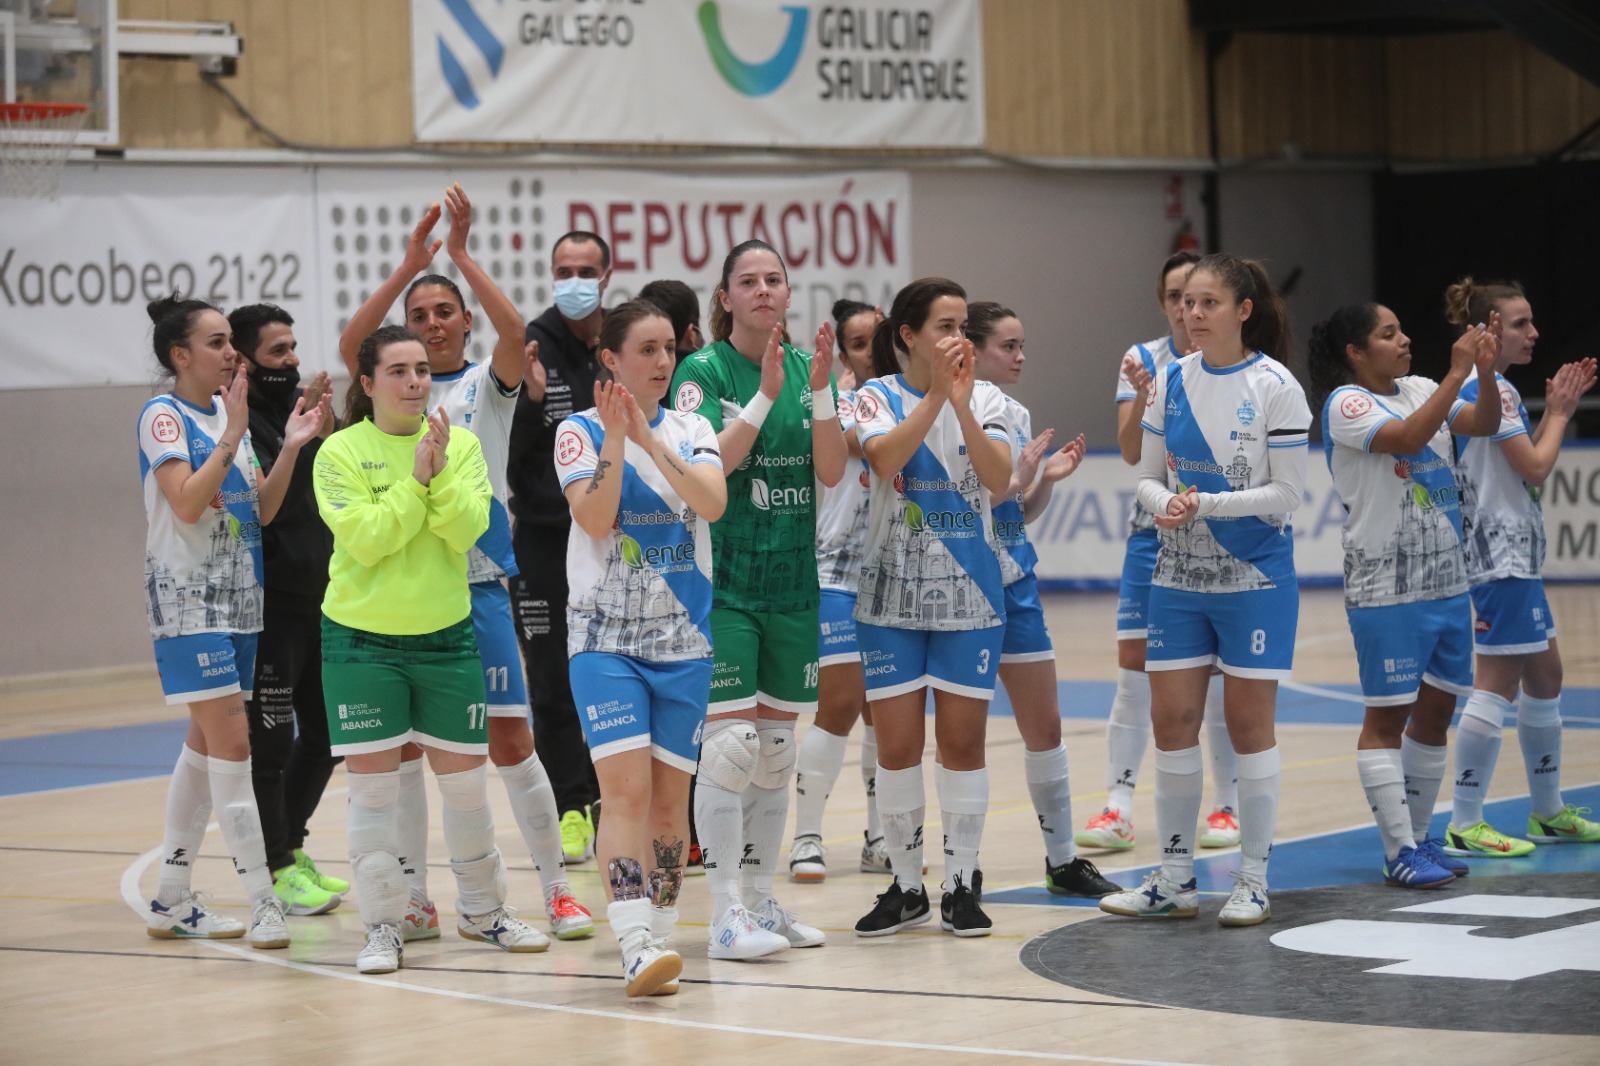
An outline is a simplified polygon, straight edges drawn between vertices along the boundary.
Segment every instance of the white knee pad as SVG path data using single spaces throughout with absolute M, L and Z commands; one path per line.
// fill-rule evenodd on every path
M 1482 690 L 1474 690 L 1462 709 L 1459 728 L 1486 737 L 1497 737 L 1501 735 L 1505 715 L 1511 704 L 1498 695 Z
M 792 723 L 762 722 L 757 725 L 759 740 L 759 757 L 751 782 L 758 787 L 768 789 L 786 789 L 797 758 L 794 729 Z
M 742 793 L 752 781 L 762 750 L 761 739 L 752 723 L 745 720 L 730 719 L 708 723 L 702 741 L 698 772 L 700 777 L 732 793 Z

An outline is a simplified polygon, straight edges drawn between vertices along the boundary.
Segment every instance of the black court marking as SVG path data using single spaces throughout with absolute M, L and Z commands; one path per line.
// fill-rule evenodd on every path
M 888 989 L 765 982 L 722 981 L 679 977 L 680 983 L 711 987 L 746 987 L 928 998 L 945 998 L 958 1000 L 1094 1006 L 1148 1010 L 1166 1010 L 1170 1008 L 1157 1004 L 1135 1003 L 1109 1003 L 1099 1000 L 935 992 L 903 989 Z M 184 961 L 215 961 L 250 962 L 251 958 L 232 955 L 118 951 L 0 945 L 0 951 L 28 953 Z M 407 964 L 402 967 L 402 972 L 419 973 L 458 974 L 589 980 L 613 982 L 624 980 L 621 976 L 609 974 L 559 973 L 467 967 L 422 966 Z M 305 960 L 305 965 L 334 969 L 352 969 L 353 963 Z
M 1216 903 L 1203 900 L 1201 917 L 1193 920 L 1102 918 L 1078 922 L 1032 939 L 1021 949 L 1021 962 L 1031 971 L 1060 984 L 1105 995 L 1198 1010 L 1289 1019 L 1460 1031 L 1600 1036 L 1600 878 L 1591 872 L 1484 879 L 1469 877 L 1438 891 L 1414 891 L 1373 884 L 1272 893 L 1273 918 L 1258 928 L 1224 929 L 1215 922 Z M 1567 968 L 1510 979 L 1448 977 L 1471 965 L 1492 973 L 1509 973 L 1518 966 L 1537 971 L 1557 952 Z M 1402 911 L 1426 904 L 1460 910 L 1546 911 L 1545 916 Z M 1473 927 L 1464 941 L 1444 927 Z M 1411 972 L 1370 972 L 1393 967 Z

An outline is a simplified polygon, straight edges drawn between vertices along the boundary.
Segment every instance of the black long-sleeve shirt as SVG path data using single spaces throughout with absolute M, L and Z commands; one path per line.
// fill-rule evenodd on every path
M 543 401 L 531 400 L 525 381 L 514 417 L 510 440 L 507 482 L 511 493 L 510 510 L 515 520 L 533 525 L 564 528 L 571 525 L 570 511 L 556 475 L 554 457 L 556 430 L 562 420 L 593 405 L 593 388 L 600 369 L 593 350 L 572 333 L 567 321 L 553 305 L 527 326 L 525 340 L 538 340 L 540 357 L 548 379 Z

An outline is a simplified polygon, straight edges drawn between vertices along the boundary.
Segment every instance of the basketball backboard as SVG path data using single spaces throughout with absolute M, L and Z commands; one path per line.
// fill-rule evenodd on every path
M 118 0 L 0 0 L 0 76 L 4 102 L 84 103 L 90 109 L 83 129 L 74 137 L 77 143 L 92 146 L 107 146 L 119 143 L 116 33 Z M 0 131 L 0 139 L 18 139 L 22 134 Z M 29 139 L 45 139 L 58 135 L 31 133 Z

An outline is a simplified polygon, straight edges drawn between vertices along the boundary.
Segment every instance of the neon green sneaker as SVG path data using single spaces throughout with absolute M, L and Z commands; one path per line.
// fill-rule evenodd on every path
M 1501 858 L 1513 858 L 1527 855 L 1535 849 L 1530 841 L 1509 837 L 1499 832 L 1483 820 L 1475 825 L 1460 829 L 1453 825 L 1448 826 L 1443 850 L 1447 855 Z
M 307 853 L 302 849 L 295 849 L 293 853 L 296 866 L 305 872 L 313 883 L 323 890 L 332 894 L 341 895 L 348 893 L 351 887 L 350 883 L 342 879 L 322 874 Z
M 315 883 L 302 867 L 291 864 L 273 872 L 274 893 L 286 914 L 300 916 L 322 914 L 334 909 L 341 903 L 341 897 L 323 889 Z
M 570 865 L 583 862 L 593 856 L 594 828 L 586 811 L 578 810 L 570 810 L 561 817 L 560 830 L 563 854 L 566 863 Z
M 1591 808 L 1574 806 L 1569 804 L 1558 814 L 1549 818 L 1529 815 L 1527 838 L 1536 843 L 1600 843 L 1600 824 L 1582 817 L 1591 813 Z

